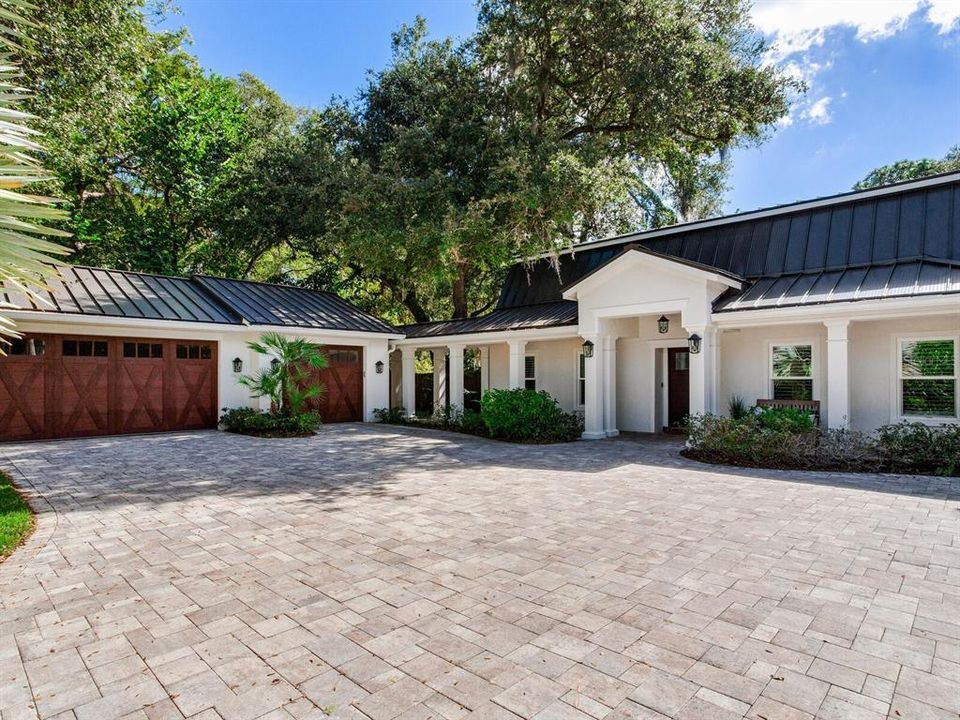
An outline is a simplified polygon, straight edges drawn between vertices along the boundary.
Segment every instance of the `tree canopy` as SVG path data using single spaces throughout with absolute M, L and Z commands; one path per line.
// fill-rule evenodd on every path
M 392 61 L 371 75 L 355 96 L 309 110 L 293 109 L 252 75 L 228 79 L 203 71 L 184 47 L 185 32 L 154 32 L 145 0 L 42 0 L 36 12 L 44 50 L 26 61 L 25 70 L 38 92 L 32 109 L 45 118 L 54 191 L 70 201 L 72 244 L 81 262 L 172 274 L 196 271 L 324 287 L 396 321 L 465 317 L 490 308 L 504 269 L 516 258 L 554 250 L 582 240 L 716 214 L 723 198 L 729 148 L 762 141 L 788 109 L 788 96 L 800 86 L 761 60 L 765 45 L 751 26 L 744 0 L 658 0 L 562 2 L 547 0 L 482 0 L 476 33 L 462 43 L 431 38 L 419 17 L 394 33 Z
M 960 145 L 954 145 L 942 159 L 926 158 L 915 160 L 900 160 L 888 165 L 882 166 L 871 171 L 861 180 L 854 185 L 855 190 L 867 189 L 904 181 L 912 180 L 942 173 L 960 171 Z

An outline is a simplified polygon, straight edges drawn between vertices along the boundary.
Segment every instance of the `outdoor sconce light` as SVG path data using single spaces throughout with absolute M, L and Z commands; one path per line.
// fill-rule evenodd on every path
M 237 356 L 232 362 L 233 372 L 238 373 L 242 372 L 243 365 L 242 360 Z
M 382 374 L 384 369 L 384 365 L 383 361 L 377 361 L 375 364 L 375 369 L 377 374 Z
M 689 350 L 691 354 L 699 354 L 701 347 L 701 342 L 702 338 L 697 334 L 692 334 L 688 339 Z
M 275 369 L 280 366 L 280 360 L 277 358 L 273 358 L 271 361 L 271 366 L 274 370 Z
M 659 334 L 666 334 L 669 330 L 669 321 L 666 316 L 662 315 L 657 322 Z
M 594 344 L 590 340 L 586 340 L 582 346 L 583 354 L 585 358 L 589 358 L 593 357 L 594 352 Z

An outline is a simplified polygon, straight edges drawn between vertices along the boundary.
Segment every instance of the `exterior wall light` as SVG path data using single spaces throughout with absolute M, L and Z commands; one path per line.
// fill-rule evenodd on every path
M 237 357 L 233 359 L 232 363 L 233 373 L 242 373 L 243 363 L 241 358 Z
M 696 333 L 688 337 L 689 352 L 692 354 L 698 354 L 701 349 L 701 342 L 702 338 Z
M 594 344 L 591 340 L 586 340 L 582 345 L 583 354 L 585 358 L 589 358 L 593 357 L 594 351 Z
M 273 358 L 271 361 L 271 366 L 274 370 L 275 369 L 280 366 L 280 360 L 277 358 Z
M 383 374 L 384 369 L 384 365 L 383 361 L 378 360 L 375 364 L 375 370 L 377 374 Z
M 669 330 L 669 319 L 663 315 L 657 320 L 658 330 L 660 334 L 666 334 Z

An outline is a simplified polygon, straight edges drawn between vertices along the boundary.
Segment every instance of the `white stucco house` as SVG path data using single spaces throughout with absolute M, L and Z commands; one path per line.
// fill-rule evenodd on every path
M 960 173 L 590 242 L 510 269 L 495 310 L 480 318 L 405 326 L 392 358 L 393 404 L 413 408 L 414 351 L 425 348 L 450 358 L 445 387 L 454 405 L 463 394 L 462 355 L 468 346 L 480 350 L 482 388 L 533 387 L 551 392 L 567 410 L 584 412 L 586 439 L 600 439 L 624 431 L 659 432 L 689 413 L 725 413 L 732 395 L 740 396 L 748 404 L 773 399 L 817 400 L 825 425 L 869 431 L 889 422 L 914 419 L 935 424 L 958 422 L 960 343 Z M 435 373 L 444 373 L 445 363 L 434 362 Z
M 430 350 L 434 358 L 434 400 L 462 406 L 464 395 L 464 354 L 469 347 L 480 353 L 480 388 L 531 387 L 551 393 L 566 410 L 583 412 L 586 439 L 608 438 L 622 431 L 660 432 L 691 412 L 725 413 L 730 399 L 816 402 L 825 425 L 867 430 L 906 418 L 935 424 L 957 422 L 960 409 L 960 173 L 585 243 L 559 253 L 516 263 L 507 273 L 496 308 L 482 317 L 393 327 L 327 292 L 203 276 L 177 278 L 71 266 L 52 284 L 48 308 L 0 287 L 0 300 L 17 308 L 9 312 L 24 336 L 0 362 L 0 440 L 43 438 L 215 427 L 219 408 L 258 404 L 235 379 L 268 360 L 247 350 L 246 343 L 268 329 L 326 344 L 332 364 L 322 378 L 329 389 L 321 411 L 325 421 L 372 420 L 375 407 L 415 408 L 416 351 Z

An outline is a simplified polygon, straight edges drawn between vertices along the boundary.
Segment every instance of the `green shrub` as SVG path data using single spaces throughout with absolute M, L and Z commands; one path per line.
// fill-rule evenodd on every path
M 881 427 L 877 434 L 877 440 L 884 467 L 894 472 L 909 473 L 927 473 L 954 476 L 960 476 L 960 425 L 947 425 L 934 428 L 918 422 L 902 422 Z
M 728 409 L 730 418 L 737 420 L 745 418 L 750 414 L 751 410 L 742 396 L 734 394 L 729 401 Z
M 761 427 L 772 430 L 795 432 L 805 432 L 814 430 L 816 425 L 810 413 L 798 408 L 788 407 L 756 407 L 755 411 L 757 420 Z
M 389 408 L 382 408 L 374 409 L 373 414 L 377 421 L 386 424 L 406 424 L 408 420 L 405 409 L 401 407 L 393 407 Z
M 520 442 L 536 442 L 540 443 L 572 441 L 579 438 L 582 432 L 582 423 L 577 416 L 563 411 L 556 400 L 546 392 L 522 389 L 489 390 L 484 394 L 481 402 L 482 416 L 491 437 Z
M 318 413 L 309 412 L 292 415 L 282 415 L 277 413 L 265 412 L 253 408 L 244 407 L 230 409 L 224 408 L 223 414 L 220 419 L 220 423 L 226 431 L 243 434 L 267 437 L 299 437 L 313 435 L 322 422 Z
M 460 426 L 460 430 L 463 432 L 476 435 L 488 435 L 487 427 L 482 415 L 476 411 L 465 410 L 462 415 Z

